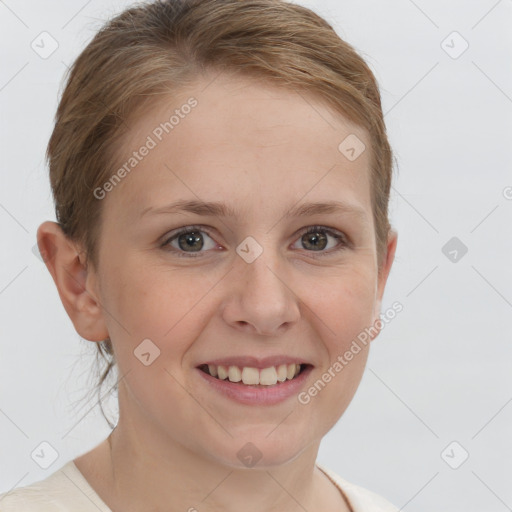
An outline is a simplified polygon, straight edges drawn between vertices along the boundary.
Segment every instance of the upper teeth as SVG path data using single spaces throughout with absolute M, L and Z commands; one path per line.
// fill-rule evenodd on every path
M 248 385 L 275 385 L 278 381 L 281 382 L 292 379 L 300 372 L 301 364 L 283 364 L 276 367 L 274 366 L 266 368 L 260 370 L 252 367 L 246 367 L 214 365 L 208 364 L 209 374 L 222 380 L 227 379 L 232 382 L 241 382 Z

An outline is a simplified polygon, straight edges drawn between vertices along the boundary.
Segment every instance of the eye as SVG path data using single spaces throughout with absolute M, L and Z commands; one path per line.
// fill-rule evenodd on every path
M 216 247 L 216 244 L 204 229 L 199 226 L 190 226 L 179 231 L 166 240 L 162 245 L 165 250 L 169 250 L 179 256 L 194 257 L 201 253 L 201 249 L 211 249 Z M 205 242 L 205 236 L 210 240 Z
M 321 226 L 312 226 L 307 229 L 307 231 L 302 234 L 298 241 L 309 252 L 317 252 L 330 254 L 331 253 L 342 249 L 348 246 L 345 236 L 340 232 Z M 328 251 L 325 249 L 334 249 L 334 251 Z M 329 238 L 335 240 L 330 242 Z

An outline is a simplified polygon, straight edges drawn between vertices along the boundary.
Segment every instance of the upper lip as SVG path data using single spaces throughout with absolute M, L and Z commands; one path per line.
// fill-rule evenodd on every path
M 283 364 L 311 364 L 299 357 L 280 355 L 270 356 L 263 358 L 257 358 L 253 356 L 240 356 L 214 359 L 201 363 L 203 364 L 218 366 L 222 365 L 226 367 L 232 366 L 243 367 L 250 367 L 260 369 L 268 368 L 274 366 L 279 366 Z

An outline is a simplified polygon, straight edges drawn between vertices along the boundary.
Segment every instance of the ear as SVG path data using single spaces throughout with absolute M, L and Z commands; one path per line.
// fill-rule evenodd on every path
M 37 233 L 37 241 L 40 253 L 56 285 L 61 301 L 76 330 L 82 338 L 92 341 L 102 341 L 109 336 L 103 317 L 101 305 L 96 288 L 96 275 L 92 269 L 88 270 L 85 258 L 85 254 L 78 245 L 70 240 L 64 233 L 58 223 L 50 221 L 46 221 L 39 226 Z
M 376 293 L 376 299 L 373 314 L 373 323 L 374 327 L 378 332 L 372 337 L 372 341 L 379 334 L 382 326 L 381 322 L 378 323 L 379 327 L 376 326 L 376 321 L 380 319 L 381 308 L 382 300 L 386 284 L 394 259 L 396 250 L 398 235 L 396 231 L 391 228 L 388 233 L 387 247 L 386 254 L 382 262 L 378 279 Z

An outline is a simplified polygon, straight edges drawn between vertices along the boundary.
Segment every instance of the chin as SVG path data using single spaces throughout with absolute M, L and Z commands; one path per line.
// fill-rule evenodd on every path
M 265 425 L 254 427 L 241 427 L 235 432 L 231 432 L 233 437 L 216 444 L 215 454 L 210 448 L 209 454 L 215 461 L 233 469 L 270 469 L 288 464 L 300 456 L 312 443 L 305 443 L 305 436 L 298 429 L 294 429 L 293 434 L 284 427 L 279 433 L 280 427 Z

